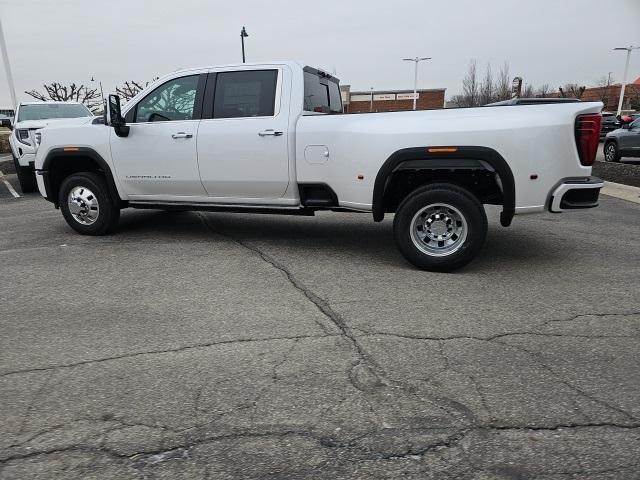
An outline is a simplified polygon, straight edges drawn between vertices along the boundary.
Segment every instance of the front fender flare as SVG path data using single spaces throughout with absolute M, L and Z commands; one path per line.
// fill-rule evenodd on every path
M 63 148 L 53 148 L 47 154 L 42 164 L 42 168 L 38 173 L 43 174 L 47 196 L 46 198 L 51 201 L 57 206 L 58 205 L 57 192 L 51 191 L 51 177 L 50 172 L 57 159 L 73 157 L 87 157 L 94 161 L 98 166 L 101 173 L 105 175 L 106 181 L 111 197 L 116 204 L 123 206 L 124 202 L 121 197 L 117 188 L 111 168 L 101 155 L 91 148 L 87 147 L 74 147 L 74 151 Z

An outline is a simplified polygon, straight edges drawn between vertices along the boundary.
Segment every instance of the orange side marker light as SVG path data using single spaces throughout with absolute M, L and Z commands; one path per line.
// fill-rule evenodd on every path
M 428 152 L 431 153 L 452 153 L 457 152 L 458 149 L 455 147 L 437 147 L 433 148 L 428 148 Z

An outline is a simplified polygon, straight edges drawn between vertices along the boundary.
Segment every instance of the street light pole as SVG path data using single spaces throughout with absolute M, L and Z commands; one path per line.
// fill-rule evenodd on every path
M 629 64 L 630 62 L 631 52 L 636 49 L 640 49 L 640 47 L 628 46 L 630 47 L 617 47 L 612 50 L 617 51 L 626 50 L 627 52 L 626 62 L 621 90 L 617 112 L 617 116 L 620 116 L 623 104 L 624 96 L 626 88 L 627 79 Z
M 370 112 L 374 111 L 373 110 L 373 100 L 374 90 L 372 86 L 370 89 L 371 93 L 370 98 Z
M 416 110 L 417 104 L 417 93 L 418 71 L 418 65 L 420 61 L 429 60 L 432 58 L 430 57 L 417 57 L 413 58 L 404 58 L 403 61 L 411 61 L 415 63 L 414 77 L 414 81 L 413 104 L 413 110 Z
M 245 63 L 246 63 L 245 54 L 244 37 L 245 38 L 249 36 L 247 32 L 246 31 L 245 26 L 243 26 L 240 33 L 242 46 L 242 62 Z
M 12 106 L 15 112 L 17 105 L 17 101 L 11 68 L 10 66 L 7 48 L 1 21 L 0 22 L 0 46 L 2 53 L 3 61 L 5 69 L 8 84 L 13 105 Z

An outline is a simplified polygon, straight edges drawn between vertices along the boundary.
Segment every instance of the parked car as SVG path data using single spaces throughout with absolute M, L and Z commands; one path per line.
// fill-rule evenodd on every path
M 637 118 L 630 123 L 623 123 L 622 127 L 612 132 L 608 133 L 605 139 L 604 150 L 604 157 L 606 162 L 620 162 L 622 157 L 640 157 L 640 118 Z
M 510 226 L 514 215 L 548 211 L 557 212 L 597 206 L 602 180 L 590 176 L 599 141 L 602 103 L 564 103 L 380 113 L 343 114 L 338 79 L 320 70 L 292 62 L 219 66 L 178 71 L 163 77 L 128 102 L 122 114 L 119 97 L 110 94 L 105 122 L 87 120 L 77 126 L 50 126 L 43 130 L 35 161 L 39 192 L 61 210 L 68 225 L 82 235 L 103 235 L 114 230 L 124 207 L 311 215 L 320 210 L 369 212 L 377 223 L 394 212 L 394 239 L 403 257 L 419 268 L 445 272 L 464 266 L 480 252 L 487 233 L 487 218 L 483 204 L 501 205 L 500 224 Z
M 621 124 L 617 118 L 615 113 L 607 112 L 602 112 L 602 125 L 600 137 L 601 140 L 604 140 L 607 134 L 619 128 Z
M 83 122 L 89 117 L 93 118 L 91 111 L 83 104 L 76 102 L 43 102 L 26 102 L 18 104 L 12 133 L 9 138 L 15 167 L 21 189 L 23 193 L 33 192 L 37 190 L 34 168 L 35 152 L 39 134 L 37 130 L 56 123 L 66 123 Z
M 4 114 L 0 114 L 0 127 L 2 127 L 10 129 L 12 128 L 12 119 Z

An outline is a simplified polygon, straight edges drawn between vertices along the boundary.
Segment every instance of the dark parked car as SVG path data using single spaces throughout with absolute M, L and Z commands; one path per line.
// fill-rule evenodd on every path
M 612 162 L 619 162 L 622 157 L 640 157 L 640 118 L 636 118 L 632 123 L 623 123 L 622 127 L 612 132 L 608 133 L 605 139 L 604 150 L 605 161 Z
M 601 127 L 600 140 L 604 140 L 607 134 L 619 128 L 620 128 L 621 124 L 614 113 L 602 112 L 602 123 Z
M 6 115 L 0 114 L 0 126 L 3 127 L 11 129 L 12 125 L 12 121 L 11 118 L 7 117 Z

